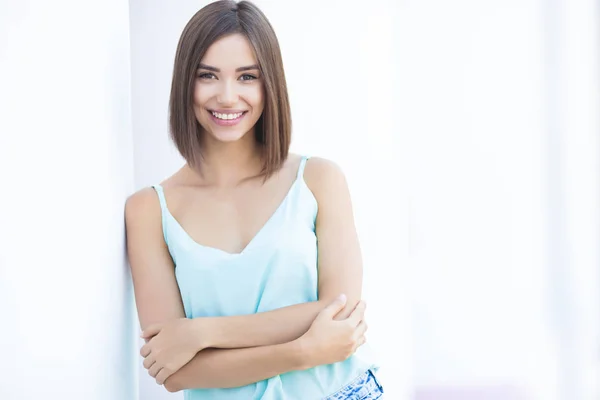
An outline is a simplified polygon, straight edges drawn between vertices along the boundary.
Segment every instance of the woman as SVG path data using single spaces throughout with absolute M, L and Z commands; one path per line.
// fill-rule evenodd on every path
M 218 1 L 203 8 L 187 23 L 179 42 L 175 59 L 170 102 L 170 130 L 173 141 L 186 162 L 182 168 L 159 185 L 142 189 L 128 198 L 125 207 L 128 252 L 140 322 L 146 342 L 140 352 L 147 372 L 171 392 L 185 390 L 185 399 L 299 399 L 381 399 L 382 389 L 375 377 L 376 366 L 357 357 L 353 352 L 365 342 L 364 302 L 360 302 L 362 281 L 362 263 L 347 184 L 339 168 L 328 160 L 288 154 L 291 136 L 291 120 L 284 72 L 277 38 L 263 13 L 249 2 Z

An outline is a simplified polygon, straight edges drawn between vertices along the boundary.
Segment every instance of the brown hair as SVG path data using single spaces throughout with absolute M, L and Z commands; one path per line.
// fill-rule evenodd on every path
M 275 32 L 266 17 L 255 5 L 248 1 L 220 0 L 207 5 L 198 11 L 189 21 L 182 32 L 176 51 L 169 105 L 169 125 L 171 138 L 180 153 L 192 167 L 199 166 L 201 157 L 200 128 L 193 110 L 193 98 L 197 67 L 210 45 L 224 36 L 236 33 L 244 35 L 249 41 L 254 50 L 264 84 L 265 102 L 263 112 L 255 126 L 255 136 L 262 149 L 263 167 L 262 173 L 267 177 L 280 168 L 287 157 L 291 140 L 291 115 L 281 53 Z

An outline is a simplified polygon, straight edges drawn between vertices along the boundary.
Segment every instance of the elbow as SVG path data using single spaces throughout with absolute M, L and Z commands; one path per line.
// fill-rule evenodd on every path
M 181 391 L 179 390 L 183 390 L 175 385 L 165 383 L 164 386 L 167 391 L 171 393 L 175 393 Z
M 163 386 L 168 392 L 173 393 L 183 390 L 183 389 L 179 384 L 175 378 L 173 374 L 172 376 L 165 381 Z
M 358 304 L 361 300 L 360 296 L 356 295 L 347 295 L 345 307 L 333 318 L 336 320 L 343 320 L 348 318 L 352 313 Z M 332 303 L 336 299 L 338 295 L 333 296 L 329 296 L 319 299 L 323 308 L 327 306 Z
M 166 390 L 171 393 L 175 393 L 181 391 L 189 389 L 196 389 L 211 388 L 215 387 L 208 383 L 202 381 L 203 374 L 201 377 L 197 376 L 193 377 L 186 373 L 180 374 L 181 370 L 176 373 L 172 375 L 165 381 L 163 385 Z

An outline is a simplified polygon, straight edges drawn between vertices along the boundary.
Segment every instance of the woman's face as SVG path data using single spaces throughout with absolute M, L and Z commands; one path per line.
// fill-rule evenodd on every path
M 194 110 L 196 118 L 203 129 L 204 133 L 219 141 L 226 142 L 238 140 L 248 133 L 254 137 L 254 126 L 263 112 L 264 104 L 263 82 L 258 67 L 254 52 L 246 37 L 240 34 L 233 34 L 222 38 L 212 44 L 203 57 L 197 70 L 194 91 Z

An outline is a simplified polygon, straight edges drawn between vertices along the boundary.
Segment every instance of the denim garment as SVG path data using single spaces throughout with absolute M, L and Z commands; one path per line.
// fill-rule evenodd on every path
M 352 382 L 335 393 L 325 398 L 324 400 L 383 400 L 383 388 L 371 370 L 367 371 Z

